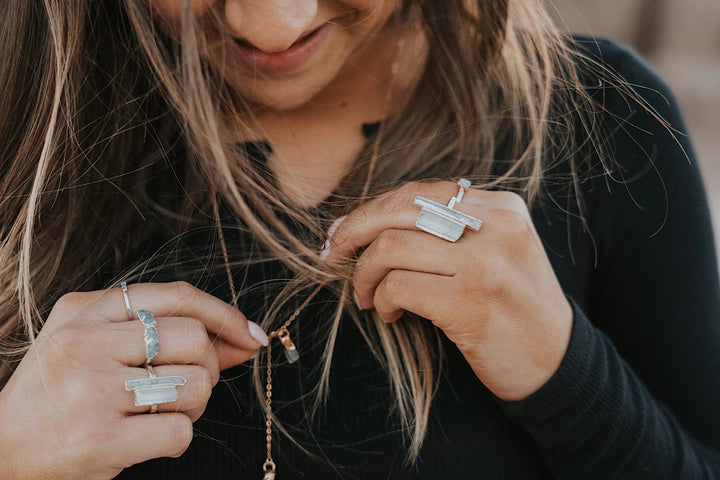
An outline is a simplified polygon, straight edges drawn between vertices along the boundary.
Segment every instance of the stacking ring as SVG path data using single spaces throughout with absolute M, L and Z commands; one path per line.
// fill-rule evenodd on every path
M 152 379 L 158 378 L 157 377 L 152 366 L 150 365 L 146 365 L 146 369 L 148 373 L 149 378 Z M 158 408 L 158 404 L 156 403 L 152 403 L 154 404 L 150 405 L 150 409 L 149 413 L 157 413 Z
M 146 369 L 148 373 L 148 377 L 144 378 L 129 380 L 125 382 L 125 390 L 135 392 L 135 406 L 150 406 L 149 413 L 157 413 L 157 404 L 167 403 L 175 401 L 178 399 L 177 386 L 185 385 L 187 381 L 183 376 L 169 376 L 159 377 L 155 374 L 152 366 L 146 365 Z
M 421 196 L 416 196 L 414 200 L 414 204 L 420 206 L 421 210 L 415 224 L 419 229 L 448 241 L 455 242 L 462 236 L 466 227 L 468 227 L 476 231 L 482 226 L 482 221 L 471 216 L 458 211 L 453 208 L 455 204 L 460 203 L 464 195 L 466 189 L 470 187 L 471 183 L 469 180 L 462 178 L 456 183 L 459 187 L 458 193 L 450 199 L 447 205 L 443 205 Z
M 124 280 L 120 285 L 122 289 L 125 304 L 128 317 L 128 318 L 132 322 L 133 318 L 132 310 L 129 298 L 128 289 L 127 283 Z
M 146 359 L 145 366 L 149 365 L 150 361 L 158 354 L 159 348 L 158 332 L 156 326 L 156 321 L 152 313 L 148 310 L 137 310 L 138 317 L 145 327 L 144 337 L 146 348 Z

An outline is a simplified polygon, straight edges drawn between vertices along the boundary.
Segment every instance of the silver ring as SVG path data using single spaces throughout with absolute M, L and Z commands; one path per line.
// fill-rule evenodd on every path
M 185 385 L 187 381 L 183 376 L 173 376 L 157 377 L 151 364 L 145 366 L 148 373 L 148 377 L 125 381 L 125 389 L 128 391 L 134 391 L 135 397 L 135 406 L 150 406 L 149 413 L 157 413 L 157 404 L 168 403 L 178 400 L 177 386 Z
M 158 332 L 156 326 L 156 321 L 152 313 L 148 310 L 137 310 L 138 317 L 145 327 L 144 335 L 144 339 L 146 347 L 146 359 L 145 366 L 149 365 L 150 361 L 158 354 L 159 348 Z
M 128 288 L 127 284 L 124 280 L 120 285 L 122 289 L 125 304 L 128 317 L 128 318 L 131 322 L 133 319 L 132 309 L 131 306 L 128 293 Z
M 457 183 L 459 190 L 455 197 L 451 198 L 447 206 L 449 208 L 453 208 L 456 203 L 460 203 L 464 195 L 466 189 L 471 186 L 471 182 L 467 179 L 461 178 Z
M 157 377 L 152 366 L 150 365 L 146 365 L 146 369 L 148 373 L 148 377 L 151 379 L 157 378 Z M 157 403 L 153 403 L 150 407 L 149 413 L 157 413 L 158 408 Z
M 416 221 L 416 227 L 431 234 L 448 241 L 455 242 L 462 236 L 466 227 L 468 227 L 476 231 L 482 226 L 482 221 L 471 216 L 458 211 L 453 208 L 456 203 L 460 203 L 464 195 L 465 191 L 472 184 L 466 179 L 462 178 L 456 183 L 459 187 L 458 193 L 450 199 L 447 205 L 443 205 L 421 196 L 416 196 L 414 200 L 414 204 L 420 206 L 421 210 Z

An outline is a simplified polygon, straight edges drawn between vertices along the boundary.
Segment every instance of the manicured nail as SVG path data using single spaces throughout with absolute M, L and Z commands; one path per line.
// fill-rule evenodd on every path
M 354 289 L 353 292 L 353 298 L 355 303 L 358 308 L 358 309 L 363 310 L 362 306 L 361 306 L 359 298 L 356 291 Z
M 262 328 L 256 323 L 251 321 L 248 321 L 249 334 L 264 346 L 267 346 L 269 342 L 269 338 Z
M 328 229 L 326 233 L 327 239 L 324 244 L 319 256 L 321 260 L 325 260 L 329 257 L 330 251 L 330 241 L 335 233 L 337 229 L 340 225 L 347 217 L 347 215 L 343 215 L 335 220 Z
M 347 217 L 347 215 L 343 215 L 343 216 L 337 218 L 331 225 L 328 229 L 327 232 L 327 239 L 331 239 L 340 225 Z
M 324 242 L 324 243 L 323 247 L 319 255 L 320 259 L 324 261 L 328 258 L 330 251 L 330 241 L 329 239 Z

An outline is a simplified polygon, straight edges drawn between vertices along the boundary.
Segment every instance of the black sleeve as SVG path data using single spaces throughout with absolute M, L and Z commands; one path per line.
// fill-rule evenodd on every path
M 569 349 L 558 371 L 540 390 L 520 402 L 500 402 L 505 414 L 527 431 L 535 440 L 554 479 L 720 479 L 720 285 L 709 210 L 697 163 L 675 100 L 667 86 L 633 53 L 607 41 L 586 42 L 584 48 L 627 79 L 651 111 L 641 108 L 633 98 L 612 88 L 605 92 L 606 120 L 616 167 L 594 199 L 593 230 L 598 232 L 599 262 L 592 275 L 584 312 L 573 301 L 574 323 Z M 667 129 L 657 117 L 670 124 Z

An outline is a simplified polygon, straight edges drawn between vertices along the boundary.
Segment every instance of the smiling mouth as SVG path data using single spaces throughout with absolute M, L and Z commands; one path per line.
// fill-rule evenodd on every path
M 249 70 L 270 75 L 283 74 L 293 71 L 309 62 L 321 48 L 333 28 L 333 23 L 326 22 L 296 40 L 292 45 L 281 51 L 268 52 L 260 49 L 246 40 L 238 38 L 233 38 L 231 44 L 231 50 L 239 63 Z
M 296 40 L 293 44 L 288 47 L 288 50 L 292 48 L 296 47 L 304 43 L 312 37 L 319 31 L 322 26 L 320 26 L 303 36 Z M 234 40 L 239 46 L 257 51 L 258 52 L 266 53 L 251 43 L 246 41 L 242 39 L 234 38 Z M 281 52 L 275 52 L 278 53 L 283 53 Z

